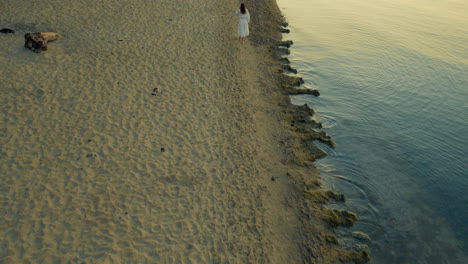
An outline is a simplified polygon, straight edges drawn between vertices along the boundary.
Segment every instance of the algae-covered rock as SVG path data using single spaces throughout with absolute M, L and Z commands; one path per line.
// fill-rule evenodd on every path
M 370 252 L 369 248 L 365 245 L 359 244 L 357 244 L 353 250 L 350 250 L 345 253 L 339 258 L 341 262 L 345 263 L 349 263 L 351 262 L 357 264 L 363 264 L 369 262 L 371 258 L 370 256 Z
M 355 213 L 344 210 L 332 209 L 324 208 L 322 217 L 321 218 L 332 227 L 341 226 L 353 226 L 357 219 L 357 215 Z
M 298 88 L 291 87 L 287 89 L 287 92 L 291 95 L 298 95 L 305 94 L 312 95 L 316 97 L 320 96 L 320 92 L 316 89 Z
M 285 41 L 281 41 L 277 43 L 276 42 L 276 46 L 284 47 L 289 48 L 293 45 L 293 41 L 291 40 L 287 40 Z
M 356 231 L 354 232 L 352 232 L 351 235 L 354 239 L 356 239 L 360 241 L 367 242 L 368 242 L 372 239 L 366 234 L 362 232 Z
M 321 189 L 318 189 L 314 190 L 307 190 L 306 193 L 306 197 L 318 203 L 324 203 L 334 200 L 332 201 L 337 201 L 344 202 L 345 198 L 343 194 L 341 194 L 334 192 L 330 190 Z

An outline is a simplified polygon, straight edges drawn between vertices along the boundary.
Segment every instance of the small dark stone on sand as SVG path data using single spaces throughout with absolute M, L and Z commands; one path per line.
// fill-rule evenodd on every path
M 276 177 L 272 177 L 271 180 L 271 181 L 275 181 L 276 179 Z
M 157 96 L 155 95 L 157 94 L 153 93 L 150 95 Z
M 92 140 L 92 139 L 88 139 L 88 143 L 93 141 Z
M 161 152 L 165 152 L 165 148 L 161 148 L 161 150 L 160 148 Z
M 158 88 L 154 88 L 153 90 L 154 92 L 158 92 Z
M 125 212 L 125 215 L 128 215 L 128 212 Z
M 15 31 L 11 29 L 5 28 L 4 28 L 0 30 L 0 33 L 7 34 L 11 33 L 15 33 Z

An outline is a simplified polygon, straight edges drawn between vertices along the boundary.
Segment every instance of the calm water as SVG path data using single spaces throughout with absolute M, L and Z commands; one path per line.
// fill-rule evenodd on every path
M 337 143 L 337 149 L 327 149 L 329 156 L 318 162 L 328 186 L 344 193 L 348 198 L 346 208 L 359 213 L 360 219 L 353 230 L 362 230 L 371 236 L 372 263 L 467 263 L 468 235 L 468 35 L 468 1 L 454 0 L 277 0 L 293 32 L 283 37 L 295 41 L 290 59 L 306 82 L 304 86 L 319 89 L 322 95 L 317 98 L 310 96 L 295 96 L 292 101 L 299 104 L 307 103 L 318 112 L 319 118 Z

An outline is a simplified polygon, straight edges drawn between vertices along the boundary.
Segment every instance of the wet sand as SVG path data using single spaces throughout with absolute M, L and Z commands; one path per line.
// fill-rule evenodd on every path
M 341 200 L 332 193 L 321 189 L 317 172 L 312 162 L 324 153 L 309 143 L 311 139 L 323 138 L 323 133 L 314 134 L 298 123 L 309 124 L 310 110 L 290 105 L 286 88 L 291 88 L 297 79 L 281 74 L 283 67 L 275 58 L 274 44 L 282 40 L 278 29 L 282 19 L 274 0 L 246 1 L 253 20 L 252 36 L 246 44 L 239 44 L 236 34 L 238 1 L 229 0 L 94 1 L 80 0 L 69 2 L 50 0 L 27 1 L 7 0 L 2 7 L 1 27 L 13 28 L 16 34 L 0 35 L 0 113 L 2 121 L 0 125 L 0 263 L 333 263 L 358 259 L 366 250 L 350 251 L 338 243 L 330 228 L 337 225 L 348 225 L 342 213 L 321 207 L 326 200 Z M 37 54 L 23 47 L 25 32 L 59 32 L 63 37 L 49 45 L 49 51 Z

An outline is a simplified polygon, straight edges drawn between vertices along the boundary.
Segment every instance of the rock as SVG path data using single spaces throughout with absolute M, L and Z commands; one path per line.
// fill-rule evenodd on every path
M 370 237 L 366 234 L 362 232 L 358 231 L 356 231 L 351 233 L 351 236 L 356 239 L 364 242 L 367 242 L 371 241 Z
M 293 45 L 293 41 L 289 40 L 285 41 L 282 41 L 276 44 L 277 46 L 289 48 Z
M 291 65 L 284 65 L 283 67 L 283 71 L 284 71 L 296 74 L 298 73 L 298 71 L 290 66 Z
M 355 248 L 351 251 L 349 256 L 350 258 L 349 260 L 356 264 L 363 264 L 368 262 L 371 260 L 370 253 L 368 246 L 360 244 L 357 244 L 353 247 Z
M 344 210 L 332 209 L 325 208 L 324 210 L 324 214 L 321 216 L 322 220 L 323 220 L 333 227 L 342 226 L 351 226 L 355 223 L 357 219 L 357 215 L 355 213 Z
M 7 34 L 11 33 L 15 33 L 15 31 L 11 29 L 5 28 L 4 28 L 0 30 L 0 33 Z
M 288 55 L 290 54 L 290 50 L 289 49 L 284 47 L 278 46 L 277 49 L 278 54 L 283 55 Z
M 47 46 L 48 42 L 54 41 L 60 38 L 60 34 L 52 32 L 40 32 L 38 33 L 29 33 L 25 34 L 25 47 L 37 53 L 48 50 Z
M 288 89 L 288 93 L 292 95 L 308 94 L 313 95 L 317 97 L 321 95 L 320 94 L 319 90 L 315 89 L 300 88 L 296 88 L 292 87 L 293 88 Z M 299 85 L 302 83 L 298 83 Z
M 287 91 L 288 92 L 293 92 L 294 89 L 291 88 L 293 88 L 301 86 L 303 83 L 304 85 L 304 80 L 300 77 L 294 76 L 290 76 L 286 75 L 282 77 L 282 85 Z
M 340 202 L 344 202 L 345 198 L 343 194 L 341 194 L 334 192 L 330 190 L 318 189 L 312 189 L 314 190 L 309 190 L 305 191 L 305 196 L 310 199 L 317 203 L 324 203 L 328 202 L 332 200 Z
M 290 62 L 288 58 L 284 57 L 277 59 L 283 64 L 290 64 Z

